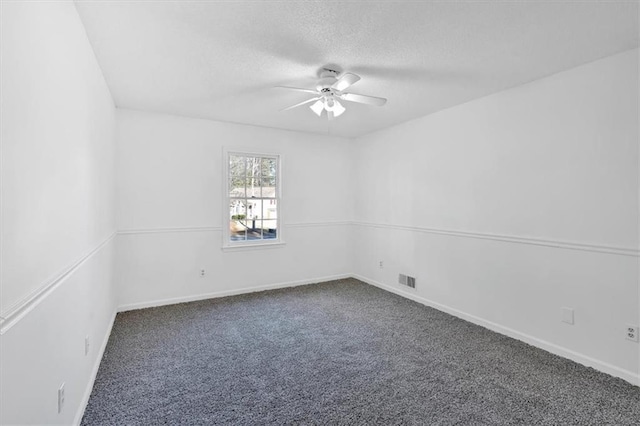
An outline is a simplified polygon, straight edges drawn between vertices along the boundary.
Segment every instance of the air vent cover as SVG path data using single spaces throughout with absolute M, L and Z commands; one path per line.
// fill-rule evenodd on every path
M 408 276 L 404 274 L 399 274 L 398 282 L 399 284 L 407 286 L 411 288 L 415 288 L 416 282 L 416 281 L 415 277 Z
M 408 287 L 415 288 L 416 282 L 416 281 L 415 277 L 413 277 L 407 276 L 407 284 L 406 284 Z

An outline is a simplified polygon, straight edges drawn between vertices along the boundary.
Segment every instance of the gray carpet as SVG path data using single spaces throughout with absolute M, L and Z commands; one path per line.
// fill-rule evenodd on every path
M 122 313 L 117 316 L 82 424 L 87 425 L 329 424 L 348 425 L 640 425 L 640 389 L 620 380 L 353 279 Z

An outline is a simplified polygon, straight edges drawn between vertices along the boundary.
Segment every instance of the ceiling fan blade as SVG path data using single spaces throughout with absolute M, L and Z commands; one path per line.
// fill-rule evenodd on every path
M 345 73 L 330 87 L 335 90 L 342 91 L 346 89 L 355 83 L 360 80 L 360 77 L 354 74 L 350 73 Z
M 276 88 L 280 88 L 298 91 L 301 92 L 317 94 L 319 93 L 315 90 L 311 89 L 292 87 L 286 86 L 273 86 Z
M 387 101 L 387 99 L 383 98 L 364 95 L 355 94 L 351 93 L 343 93 L 339 97 L 343 100 L 351 102 L 360 103 L 369 105 L 380 106 L 384 105 Z
M 295 108 L 320 99 L 320 97 L 315 97 L 299 103 L 294 105 L 280 110 L 281 111 L 286 111 Z

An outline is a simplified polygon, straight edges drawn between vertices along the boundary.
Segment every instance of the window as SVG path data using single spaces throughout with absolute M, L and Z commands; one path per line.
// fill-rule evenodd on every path
M 227 162 L 226 179 L 227 183 L 227 199 L 225 204 L 228 208 L 225 213 L 228 223 L 225 227 L 225 246 L 231 246 L 254 245 L 281 242 L 279 217 L 280 193 L 279 171 L 280 161 L 279 155 L 242 153 L 238 152 L 227 152 L 226 158 Z

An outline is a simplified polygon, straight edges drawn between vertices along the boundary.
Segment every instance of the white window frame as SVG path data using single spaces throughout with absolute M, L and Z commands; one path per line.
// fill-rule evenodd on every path
M 223 201 L 222 208 L 222 250 L 248 249 L 265 248 L 283 246 L 285 243 L 283 238 L 282 203 L 282 172 L 283 156 L 278 153 L 268 152 L 258 149 L 243 148 L 241 149 L 224 147 L 222 159 L 223 163 L 222 196 Z M 229 207 L 231 199 L 229 195 L 229 162 L 232 155 L 252 157 L 267 157 L 276 159 L 276 187 L 275 196 L 277 207 L 277 233 L 275 239 L 257 240 L 231 241 L 229 225 Z

